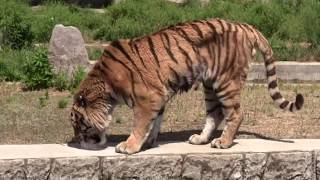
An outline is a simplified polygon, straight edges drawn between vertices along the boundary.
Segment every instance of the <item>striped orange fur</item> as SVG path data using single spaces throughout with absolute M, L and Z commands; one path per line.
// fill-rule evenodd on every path
M 102 56 L 83 82 L 75 96 L 75 101 L 72 110 L 72 119 L 76 136 L 80 137 L 80 141 L 89 143 L 83 143 L 83 147 L 88 149 L 99 147 L 90 144 L 98 144 L 99 137 L 103 136 L 111 118 L 112 110 L 117 103 L 124 103 L 133 108 L 134 115 L 133 129 L 128 139 L 116 147 L 117 152 L 132 154 L 138 152 L 144 147 L 152 146 L 156 139 L 159 132 L 162 117 L 166 103 L 177 93 L 187 91 L 200 82 L 204 88 L 207 115 L 205 127 L 202 132 L 191 136 L 189 142 L 193 144 L 201 144 L 208 143 L 210 136 L 222 120 L 226 120 L 226 124 L 221 137 L 214 139 L 211 143 L 212 147 L 219 148 L 226 148 L 230 147 L 242 120 L 240 109 L 240 93 L 245 83 L 249 67 L 248 63 L 254 59 L 256 49 L 262 53 L 267 71 L 268 89 L 273 100 L 282 110 L 295 111 L 301 109 L 303 102 L 303 96 L 299 93 L 294 102 L 285 100 L 278 89 L 273 52 L 267 40 L 260 32 L 250 25 L 218 19 L 211 19 L 184 23 L 166 28 L 151 35 L 129 40 L 120 40 L 112 42 L 104 51 Z

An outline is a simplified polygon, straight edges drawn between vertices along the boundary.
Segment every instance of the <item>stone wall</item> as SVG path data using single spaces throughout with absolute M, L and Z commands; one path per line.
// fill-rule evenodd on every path
M 276 69 L 277 77 L 281 80 L 291 82 L 320 82 L 320 63 L 318 62 L 306 62 L 304 63 L 302 62 L 284 61 L 278 62 L 276 62 Z M 262 81 L 266 79 L 266 69 L 264 64 L 262 63 L 254 63 L 250 65 L 250 67 L 248 77 L 249 82 L 250 81 Z
M 55 158 L 21 159 L 6 159 L 0 160 L 0 179 L 107 179 L 189 179 L 279 179 L 320 179 L 320 151 L 294 151 L 292 152 L 247 153 L 214 153 L 194 154 L 140 155 L 125 156 L 79 157 Z

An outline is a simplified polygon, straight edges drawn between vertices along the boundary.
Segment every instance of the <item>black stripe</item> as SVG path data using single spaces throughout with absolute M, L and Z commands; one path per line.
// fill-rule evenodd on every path
M 180 29 L 180 31 L 179 31 L 178 32 L 181 37 L 187 41 L 193 50 L 198 56 L 199 54 L 199 50 L 196 48 L 194 43 L 196 43 L 192 40 L 191 40 L 187 33 L 183 30 L 185 29 Z M 179 32 L 183 33 L 182 34 L 182 35 L 179 33 Z
M 139 49 L 137 45 L 138 44 L 134 44 L 134 48 L 137 53 L 140 60 L 143 65 L 146 69 L 148 69 L 145 63 L 144 62 L 142 57 L 141 56 L 140 51 L 139 53 Z
M 266 67 L 269 66 L 269 65 L 274 63 L 274 59 L 272 58 L 268 59 L 265 60 L 265 65 Z
M 291 113 L 293 111 L 293 107 L 294 103 L 291 103 L 290 108 Z
M 280 92 L 276 92 L 275 94 L 271 96 L 273 100 L 276 100 L 282 98 L 282 94 L 281 96 Z
M 115 41 L 110 44 L 110 45 L 115 48 L 119 50 L 122 54 L 124 54 L 127 59 L 134 65 L 137 70 L 139 70 L 138 66 L 137 66 L 131 57 L 126 51 L 123 47 L 121 43 L 119 42 L 121 41 Z
M 232 24 L 228 22 L 226 22 L 227 26 L 226 32 L 227 31 L 231 31 L 232 27 Z
M 164 46 L 167 53 L 170 57 L 172 61 L 173 60 L 177 65 L 178 63 L 178 61 L 175 57 L 171 50 L 171 46 L 169 38 L 167 34 L 165 33 L 163 33 L 164 36 L 167 42 L 168 46 L 169 47 Z M 162 36 L 160 36 L 161 38 L 162 40 Z
M 169 68 L 174 75 L 176 77 L 174 77 L 178 84 L 180 84 L 179 74 L 171 67 L 169 67 Z
M 216 20 L 220 25 L 222 30 L 222 34 L 225 30 L 225 29 L 223 25 L 223 24 L 220 19 L 216 19 Z
M 159 59 L 155 51 L 154 43 L 153 42 L 151 37 L 146 38 L 148 39 L 148 43 L 150 48 L 150 50 L 155 59 L 156 63 L 158 66 L 159 68 L 160 66 Z
M 227 98 L 227 99 L 231 98 L 235 96 L 239 90 L 230 90 L 232 91 L 227 91 L 227 92 L 220 96 L 217 94 L 218 98 L 218 99 Z
M 229 87 L 230 83 L 230 81 L 225 81 L 225 83 L 221 84 L 220 85 L 220 86 L 215 89 L 215 92 L 218 93 L 224 91 Z
M 221 107 L 221 105 L 222 104 L 218 103 L 216 104 L 212 107 L 211 108 L 206 110 L 206 113 L 209 114 L 210 114 L 217 110 L 217 109 Z
M 205 90 L 207 89 L 212 91 L 213 93 L 212 89 L 213 91 L 212 84 L 213 83 L 207 83 L 203 83 L 203 88 L 204 86 Z M 208 84 L 210 85 L 208 86 L 207 84 Z M 211 81 L 210 80 L 210 82 L 211 82 Z
M 101 61 L 101 65 L 106 69 L 113 70 L 111 69 L 110 69 L 106 63 L 102 60 Z M 98 67 L 99 67 L 99 66 L 98 65 Z
M 243 24 L 238 24 L 238 25 L 242 30 L 244 34 L 243 36 L 242 34 L 242 46 L 241 46 L 243 50 L 242 51 L 243 56 L 244 54 L 244 59 L 248 59 L 248 55 L 246 49 L 243 48 L 247 46 L 245 43 L 246 43 L 246 40 L 248 40 L 248 33 L 246 29 L 241 25 Z
M 144 79 L 140 69 L 138 67 L 134 61 L 131 57 L 126 51 L 123 47 L 121 43 L 119 42 L 121 41 L 115 41 L 111 43 L 111 46 L 119 50 L 120 50 L 121 53 L 125 55 L 125 56 L 131 63 L 133 65 L 140 76 L 141 79 L 144 83 L 146 86 L 146 83 Z
M 190 56 L 189 55 L 186 50 L 181 47 L 177 39 L 175 38 L 174 37 L 175 43 L 176 41 L 177 46 L 182 53 L 186 58 L 185 61 L 186 59 L 186 63 L 187 67 L 191 74 L 192 78 L 194 78 L 194 74 L 192 66 L 193 63 Z
M 250 26 L 248 24 L 244 23 L 243 25 L 252 33 L 254 34 L 254 32 Z
M 208 26 L 212 31 L 212 33 L 216 33 L 216 27 L 209 21 L 206 22 L 206 23 Z
M 287 106 L 289 103 L 290 102 L 286 100 L 282 103 L 281 103 L 279 107 L 282 109 L 284 109 L 286 106 L 287 108 Z
M 225 36 L 226 38 L 225 43 L 226 45 L 225 50 L 226 48 L 225 54 L 226 52 L 226 56 L 224 60 L 225 60 L 223 64 L 223 66 L 221 70 L 221 74 L 222 74 L 224 73 L 228 63 L 230 55 L 230 44 L 229 39 L 230 39 L 229 37 L 230 33 L 228 32 L 226 32 L 226 36 Z
M 204 92 L 206 94 L 213 94 L 214 93 L 212 89 L 206 89 L 205 87 Z
M 226 69 L 227 70 L 228 70 L 232 67 L 234 66 L 235 60 L 239 57 L 237 56 L 238 54 L 238 37 L 237 39 L 238 34 L 238 30 L 237 26 L 235 26 L 235 30 L 232 35 L 233 35 L 233 41 L 232 43 L 234 44 L 232 56 L 231 54 L 231 60 L 229 64 Z
M 197 32 L 198 36 L 200 36 L 202 39 L 204 37 L 203 33 L 200 28 L 197 24 L 191 23 L 191 25 L 192 29 L 193 29 Z
M 161 78 L 160 73 L 161 72 L 157 71 L 157 75 L 159 80 L 160 80 L 161 84 L 164 84 L 163 80 Z
M 221 42 L 222 44 L 221 39 L 220 35 L 217 39 L 217 42 L 219 43 L 216 44 L 217 48 L 217 59 L 215 59 L 215 64 L 217 68 L 216 74 L 214 76 L 215 80 L 219 74 L 220 69 L 221 53 Z
M 211 102 L 216 101 L 218 100 L 215 98 L 205 98 L 205 101 Z
M 184 38 L 185 38 L 192 46 L 194 42 L 193 42 L 185 31 L 184 29 L 180 29 L 179 33 L 180 31 L 182 33 Z
M 176 94 L 178 90 L 178 89 L 177 85 L 169 80 L 168 79 L 168 84 L 171 90 L 173 90 Z
M 159 115 L 162 115 L 164 112 L 165 108 L 163 106 L 159 111 Z
M 277 87 L 277 82 L 278 81 L 275 80 L 271 81 L 268 85 L 269 90 L 270 89 L 273 89 Z
M 111 59 L 112 60 L 116 62 L 121 64 L 122 65 L 129 71 L 131 80 L 131 85 L 133 90 L 133 94 L 135 98 L 136 97 L 135 90 L 134 79 L 134 75 L 131 69 L 124 63 L 115 57 L 109 50 L 105 49 L 103 53 L 104 55 L 105 53 L 107 57 L 108 55 Z
M 274 66 L 271 70 L 268 70 L 266 75 L 268 76 L 266 77 L 274 76 L 276 74 L 276 70 Z

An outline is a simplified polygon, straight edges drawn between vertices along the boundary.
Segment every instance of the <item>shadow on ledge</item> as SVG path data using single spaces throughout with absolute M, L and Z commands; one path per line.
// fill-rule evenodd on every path
M 199 130 L 186 130 L 188 131 L 170 132 L 166 132 L 160 133 L 157 141 L 179 141 L 184 142 L 182 141 L 187 141 L 191 135 L 195 134 L 199 134 L 202 132 Z M 294 143 L 294 141 L 288 140 L 284 140 L 277 138 L 269 137 L 259 134 L 246 131 L 238 131 L 236 138 L 241 139 L 247 139 L 251 138 L 262 139 L 273 141 L 288 143 Z M 124 141 L 127 139 L 128 135 L 109 135 L 108 138 L 108 142 L 114 143 L 118 143 L 119 142 Z M 220 137 L 222 130 L 216 130 L 213 134 L 211 140 L 215 138 Z

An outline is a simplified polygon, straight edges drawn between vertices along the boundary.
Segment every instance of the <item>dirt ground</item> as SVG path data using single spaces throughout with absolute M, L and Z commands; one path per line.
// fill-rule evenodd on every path
M 69 118 L 69 110 L 72 103 L 72 95 L 68 92 L 61 92 L 53 90 L 48 91 L 48 99 L 45 98 L 46 91 L 22 91 L 20 84 L 0 82 L 0 144 L 18 144 L 41 143 L 65 143 L 71 139 L 73 134 Z M 320 85 L 312 84 L 281 84 L 280 88 L 284 96 L 292 101 L 297 91 L 305 96 L 305 104 L 302 110 L 296 113 L 285 112 L 277 108 L 273 103 L 264 84 L 256 85 L 249 84 L 245 88 L 242 95 L 242 103 L 244 119 L 238 134 L 238 138 L 265 138 L 269 139 L 290 138 L 320 138 Z M 205 114 L 203 95 L 200 88 L 200 90 L 178 95 L 172 99 L 166 109 L 165 116 L 161 129 L 160 140 L 178 140 L 185 141 L 192 133 L 197 132 L 203 127 Z M 126 138 L 130 131 L 132 120 L 132 111 L 122 104 L 116 108 L 114 115 L 114 119 L 109 128 L 110 139 L 115 141 Z M 67 108 L 58 108 L 58 102 L 65 99 L 68 103 Z M 218 137 L 219 131 L 213 135 Z

